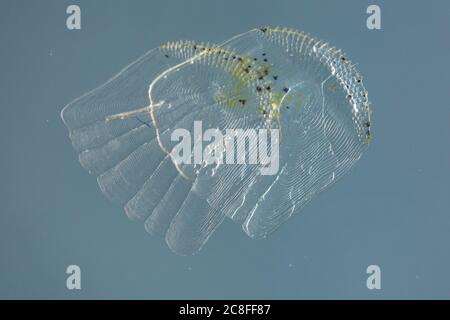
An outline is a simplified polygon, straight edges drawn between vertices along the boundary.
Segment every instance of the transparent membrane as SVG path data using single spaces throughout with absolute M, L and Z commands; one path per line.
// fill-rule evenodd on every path
M 197 252 L 226 217 L 240 223 L 247 234 L 254 238 L 266 237 L 317 194 L 339 179 L 356 163 L 370 142 L 370 108 L 362 78 L 355 67 L 341 51 L 302 32 L 276 28 L 260 28 L 234 37 L 219 45 L 197 44 L 187 41 L 169 43 L 151 51 L 130 65 L 105 84 L 69 104 L 62 112 L 62 117 L 68 128 L 74 146 L 80 153 L 80 163 L 91 173 L 96 176 L 101 189 L 110 199 L 121 204 L 131 219 L 142 221 L 148 233 L 163 236 L 172 250 L 180 254 L 191 254 Z M 278 170 L 271 175 L 262 174 L 260 163 L 236 163 L 238 159 L 250 159 L 262 146 L 260 140 L 244 149 L 234 149 L 235 164 L 224 163 L 228 153 L 222 144 L 212 144 L 201 135 L 210 127 L 222 133 L 236 129 L 235 136 L 225 136 L 224 142 L 245 139 L 246 130 L 279 129 L 279 137 L 266 143 L 268 154 L 273 153 L 271 141 L 279 146 Z M 191 163 L 178 163 L 171 153 L 180 141 L 173 141 L 172 134 L 176 129 L 185 129 L 194 144 L 202 143 L 201 162 L 195 161 L 195 147 L 187 156 Z M 203 160 L 208 154 L 223 155 L 223 163 L 209 163 Z M 201 123 L 203 132 L 196 131 L 195 123 Z

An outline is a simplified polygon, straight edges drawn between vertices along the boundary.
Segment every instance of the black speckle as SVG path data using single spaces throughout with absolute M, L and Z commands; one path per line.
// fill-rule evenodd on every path
M 268 69 L 265 69 L 264 71 L 264 75 L 268 75 L 269 72 Z
M 368 120 L 365 124 L 365 126 L 369 128 L 371 124 L 370 123 Z
M 167 58 L 169 58 L 169 55 L 167 54 L 163 55 Z
M 345 57 L 341 57 L 341 60 L 344 61 L 347 59 Z
M 194 50 L 197 50 L 197 46 L 195 44 L 193 47 Z
M 258 76 L 260 77 L 257 79 L 261 80 L 265 77 L 262 76 Z
M 361 83 L 361 80 L 359 79 L 356 81 L 359 83 Z
M 262 90 L 263 89 L 259 86 L 257 86 L 256 89 L 256 91 L 261 92 Z
M 253 58 L 254 61 L 258 61 L 257 60 L 256 56 L 255 58 Z
M 233 55 L 232 58 L 233 59 L 235 59 L 237 57 Z
M 350 99 L 352 98 L 352 95 L 350 95 L 346 96 Z
M 243 105 L 245 105 L 246 101 L 245 99 L 239 99 L 238 101 Z
M 273 79 L 276 80 L 278 79 L 278 76 L 274 75 L 276 76 L 273 76 Z
M 270 91 L 271 90 L 271 86 L 267 86 L 266 89 L 266 90 Z
M 289 88 L 285 87 L 284 86 L 283 90 L 286 94 L 289 90 Z
M 264 58 L 263 61 L 266 62 L 269 60 L 266 58 Z
M 267 28 L 260 28 L 259 30 L 265 33 L 267 30 Z
M 289 109 L 289 106 L 286 106 L 286 109 Z
M 262 53 L 262 56 L 266 56 L 266 53 Z

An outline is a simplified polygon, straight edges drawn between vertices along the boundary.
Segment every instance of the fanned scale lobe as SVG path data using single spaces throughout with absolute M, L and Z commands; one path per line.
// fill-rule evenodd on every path
M 359 159 L 371 140 L 370 103 L 360 75 L 356 68 L 340 50 L 303 32 L 289 29 L 264 27 L 235 36 L 218 45 L 188 41 L 169 42 L 151 51 L 127 67 L 105 84 L 70 103 L 62 112 L 62 117 L 69 130 L 74 148 L 78 151 L 81 164 L 92 174 L 96 176 L 101 190 L 110 199 L 124 206 L 126 214 L 133 220 L 141 221 L 150 234 L 162 236 L 173 251 L 179 254 L 192 254 L 200 250 L 223 220 L 228 217 L 237 222 L 250 237 L 259 238 L 267 236 L 318 194 L 343 176 Z M 263 146 L 259 140 L 256 144 L 248 143 L 248 148 L 233 150 L 235 163 L 208 163 L 203 157 L 213 154 L 227 157 L 229 149 L 222 147 L 229 142 L 247 138 L 248 131 L 279 129 L 279 136 L 269 138 L 277 147 L 266 141 L 264 147 L 268 147 L 268 155 L 277 151 L 278 168 L 274 174 L 263 176 L 260 163 L 238 162 L 251 159 Z M 178 163 L 172 152 L 178 143 L 171 135 L 178 129 L 186 130 L 194 143 L 206 145 L 201 163 L 195 162 L 195 147 L 185 155 L 191 162 Z M 211 128 L 223 133 L 234 129 L 235 136 L 225 136 L 222 144 L 205 144 L 203 131 Z M 204 130 L 199 134 L 195 128 L 199 122 Z

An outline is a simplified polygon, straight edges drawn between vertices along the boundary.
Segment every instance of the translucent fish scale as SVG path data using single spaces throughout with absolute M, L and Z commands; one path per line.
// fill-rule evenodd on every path
M 266 237 L 323 191 L 347 173 L 360 158 L 371 140 L 370 106 L 360 73 L 342 51 L 303 32 L 290 29 L 263 27 L 235 36 L 217 45 L 190 41 L 169 42 L 151 51 L 131 64 L 103 85 L 77 99 L 64 108 L 61 115 L 69 131 L 73 146 L 78 151 L 81 164 L 97 178 L 100 188 L 110 199 L 123 205 L 126 213 L 131 220 L 141 221 L 150 234 L 164 237 L 172 251 L 185 255 L 198 252 L 227 217 L 242 225 L 244 232 L 254 239 Z M 238 134 L 230 139 L 245 139 L 246 130 L 278 129 L 280 133 L 274 141 L 279 148 L 278 169 L 274 175 L 262 175 L 260 163 L 178 163 L 171 153 L 179 141 L 172 140 L 172 132 L 181 128 L 192 137 L 191 143 L 205 143 L 195 128 L 199 122 L 204 130 L 212 128 L 224 133 L 231 129 Z M 235 159 L 250 160 L 262 145 L 249 143 L 247 148 L 234 150 Z M 196 159 L 195 151 L 191 150 L 187 158 Z M 271 153 L 275 152 L 271 144 L 265 143 Z

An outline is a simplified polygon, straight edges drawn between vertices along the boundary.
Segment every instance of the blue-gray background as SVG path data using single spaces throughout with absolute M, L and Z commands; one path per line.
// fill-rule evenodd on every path
M 44 1 L 2 0 L 0 10 L 0 201 L 0 298 L 288 298 L 450 298 L 450 156 L 449 55 L 450 1 L 263 1 L 222 0 L 159 1 Z M 128 220 L 121 208 L 109 203 L 99 190 L 94 179 L 80 167 L 59 114 L 63 106 L 71 100 L 98 85 L 150 49 L 166 41 L 184 39 L 218 42 L 254 27 L 264 25 L 285 26 L 307 31 L 345 50 L 350 58 L 358 64 L 373 102 L 373 142 L 367 153 L 350 174 L 318 197 L 302 212 L 294 217 L 267 240 L 256 241 L 248 238 L 231 222 L 224 223 L 200 253 L 193 257 L 174 256 L 160 239 L 150 237 L 141 226 Z M 82 291 L 67 291 L 65 268 L 71 264 L 80 265 L 82 272 Z M 380 5 L 382 12 L 382 31 L 371 31 L 366 28 L 366 7 L 372 3 Z M 78 3 L 82 12 L 82 31 L 69 31 L 66 27 L 66 7 Z M 382 290 L 366 289 L 366 266 L 376 264 L 382 268 Z

